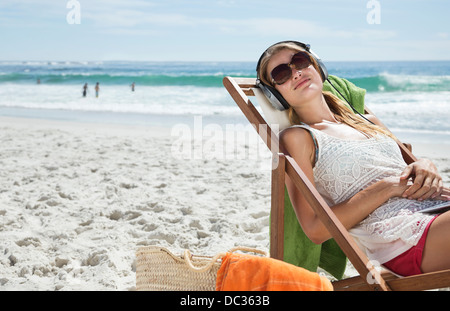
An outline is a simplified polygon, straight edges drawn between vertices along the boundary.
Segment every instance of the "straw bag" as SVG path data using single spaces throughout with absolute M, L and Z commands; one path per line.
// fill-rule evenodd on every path
M 136 287 L 138 291 L 214 291 L 216 287 L 217 272 L 221 265 L 221 258 L 225 256 L 225 252 L 212 257 L 193 255 L 186 249 L 183 256 L 176 256 L 167 249 L 163 247 L 155 246 L 146 246 L 138 249 L 136 253 L 137 258 L 136 269 Z M 237 247 L 229 251 L 231 252 L 239 250 L 260 253 L 267 256 L 266 252 L 251 248 Z

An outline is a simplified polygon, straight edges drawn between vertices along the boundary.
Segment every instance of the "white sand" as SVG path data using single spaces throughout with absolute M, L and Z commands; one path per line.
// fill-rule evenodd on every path
M 237 160 L 232 148 L 220 159 L 207 159 L 202 155 L 197 159 L 177 159 L 178 154 L 172 154 L 172 146 L 180 141 L 180 135 L 171 136 L 169 131 L 141 127 L 81 124 L 25 119 L 0 118 L 0 139 L 1 143 L 0 162 L 0 290 L 129 290 L 135 288 L 135 252 L 140 245 L 163 245 L 176 252 L 186 248 L 198 254 L 213 255 L 238 245 L 267 249 L 270 199 L 270 170 L 261 166 L 261 161 L 255 159 Z M 244 144 L 238 143 L 240 150 L 246 150 Z M 270 157 L 262 159 L 270 165 Z
M 59 122 L 28 119 L 0 118 L 0 236 L 0 290 L 133 290 L 135 286 L 135 252 L 140 245 L 163 245 L 176 252 L 186 248 L 198 254 L 213 255 L 237 245 L 269 249 L 270 156 L 266 150 L 240 137 L 215 158 L 208 158 L 206 150 L 194 159 L 180 159 L 180 153 L 172 150 L 181 140 L 179 135 L 171 135 L 170 131 L 156 128 Z M 445 181 L 449 184 L 450 178 L 449 146 L 439 147 L 436 154 L 433 146 L 414 146 L 417 155 L 431 157 L 437 161 Z M 222 137 L 217 136 L 208 142 L 223 142 Z

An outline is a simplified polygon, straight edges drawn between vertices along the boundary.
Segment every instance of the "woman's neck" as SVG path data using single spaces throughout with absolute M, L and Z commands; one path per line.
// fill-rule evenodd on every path
M 315 99 L 304 103 L 300 106 L 294 108 L 294 109 L 298 116 L 300 121 L 306 124 L 311 125 L 317 124 L 325 121 L 330 122 L 336 123 L 338 122 L 333 114 L 329 108 L 323 95 Z

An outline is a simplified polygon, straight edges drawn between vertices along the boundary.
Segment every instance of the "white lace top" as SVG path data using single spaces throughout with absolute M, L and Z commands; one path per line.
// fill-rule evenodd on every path
M 350 198 L 360 191 L 374 183 L 388 176 L 399 176 L 406 166 L 397 143 L 388 137 L 379 136 L 362 140 L 348 140 L 335 137 L 305 125 L 297 125 L 310 131 L 315 141 L 316 146 L 316 161 L 313 172 L 316 185 L 318 191 L 330 206 L 337 204 Z M 433 215 L 419 212 L 424 209 L 432 206 L 449 205 L 449 202 L 432 200 L 420 201 L 397 197 L 387 201 L 356 226 L 349 230 L 356 242 L 366 253 L 370 260 L 375 260 L 382 264 L 392 259 L 416 245 Z

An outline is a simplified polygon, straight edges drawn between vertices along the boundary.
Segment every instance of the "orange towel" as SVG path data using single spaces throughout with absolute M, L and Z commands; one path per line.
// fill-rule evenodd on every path
M 318 274 L 282 261 L 271 258 L 237 253 L 228 253 L 223 257 L 221 266 L 217 273 L 216 290 L 219 291 L 329 291 L 333 290 L 331 282 L 325 277 Z

